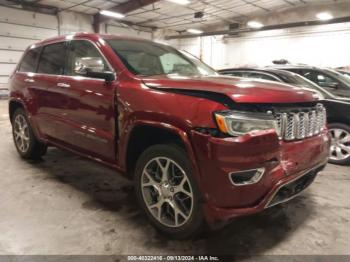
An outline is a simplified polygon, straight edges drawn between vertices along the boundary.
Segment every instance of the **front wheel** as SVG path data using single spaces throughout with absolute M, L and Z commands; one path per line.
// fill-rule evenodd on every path
M 199 191 L 192 175 L 192 168 L 185 151 L 176 145 L 156 145 L 150 147 L 143 152 L 137 162 L 135 173 L 135 188 L 138 201 L 144 211 L 152 223 L 157 229 L 171 237 L 177 239 L 189 238 L 197 233 L 201 227 L 203 223 L 202 211 L 200 205 Z
M 329 131 L 331 135 L 332 142 L 331 145 L 329 162 L 335 164 L 343 165 L 350 164 L 350 128 L 348 125 L 335 123 L 333 124 L 329 124 Z

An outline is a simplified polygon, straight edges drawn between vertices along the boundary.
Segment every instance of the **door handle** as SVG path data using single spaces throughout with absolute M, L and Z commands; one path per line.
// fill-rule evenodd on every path
M 24 82 L 31 83 L 35 82 L 33 81 L 35 80 L 30 78 L 26 78 L 25 77 Z
M 70 87 L 70 84 L 66 83 L 57 83 L 57 87 L 68 88 Z

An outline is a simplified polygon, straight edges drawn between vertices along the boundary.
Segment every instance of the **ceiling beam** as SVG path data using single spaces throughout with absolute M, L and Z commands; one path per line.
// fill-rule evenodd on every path
M 185 34 L 166 36 L 165 38 L 166 40 L 177 39 L 193 38 L 203 36 L 226 35 L 234 35 L 237 37 L 241 33 L 245 33 L 262 31 L 280 29 L 296 28 L 297 27 L 312 26 L 319 25 L 332 24 L 350 22 L 350 16 L 345 17 L 335 18 L 333 19 L 325 22 L 325 21 L 316 20 L 308 21 L 297 22 L 282 24 L 265 26 L 259 29 L 245 28 L 244 29 L 232 30 L 209 31 L 197 35 L 189 34 Z
M 58 12 L 59 11 L 57 7 L 47 5 L 39 4 L 35 2 L 31 2 L 19 0 L 0 0 L 0 5 L 3 6 L 11 8 L 15 8 L 19 9 L 19 5 L 23 10 L 35 12 L 52 15 L 56 15 Z
M 151 4 L 153 4 L 161 0 L 130 0 L 128 1 L 120 4 L 114 7 L 108 9 L 109 11 L 118 12 L 116 13 L 126 14 Z M 106 16 L 103 16 L 98 13 L 94 15 L 94 19 L 93 26 L 96 33 L 100 32 L 99 31 L 100 24 L 103 23 L 107 22 L 112 19 Z

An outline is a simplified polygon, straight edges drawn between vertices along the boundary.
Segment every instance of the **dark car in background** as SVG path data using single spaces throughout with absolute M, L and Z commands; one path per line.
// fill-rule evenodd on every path
M 345 98 L 350 99 L 350 78 L 342 73 L 340 73 L 335 70 L 325 68 L 321 68 L 308 66 L 291 66 L 288 65 L 284 66 L 278 67 L 278 69 L 289 71 L 300 75 L 308 79 L 335 96 L 341 98 Z
M 311 81 L 295 73 L 283 70 L 275 69 L 267 69 L 245 68 L 235 68 L 231 69 L 226 69 L 217 71 L 221 74 L 239 77 L 259 79 L 274 81 L 288 84 L 293 85 L 298 87 L 307 88 L 322 94 L 323 96 L 324 91 Z
M 330 152 L 330 162 L 334 164 L 350 164 L 350 82 L 350 78 L 330 69 L 321 69 L 313 67 L 299 66 L 292 67 L 284 66 L 280 69 L 270 68 L 259 69 L 249 68 L 239 68 L 219 70 L 219 73 L 226 75 L 249 78 L 262 79 L 273 81 L 282 82 L 296 86 L 315 90 L 322 94 L 324 98 L 323 102 L 327 109 L 327 117 L 329 129 L 332 137 L 332 144 Z

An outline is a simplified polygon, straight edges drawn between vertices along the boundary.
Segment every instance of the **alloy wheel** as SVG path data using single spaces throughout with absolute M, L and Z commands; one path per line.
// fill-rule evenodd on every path
M 328 130 L 330 133 L 332 138 L 332 142 L 330 150 L 330 159 L 333 160 L 338 161 L 346 159 L 350 157 L 350 133 L 343 129 L 336 128 Z
M 150 160 L 144 167 L 141 178 L 141 187 L 143 199 L 149 211 L 156 220 L 167 227 L 179 227 L 185 224 L 190 219 L 193 209 L 193 191 L 189 180 L 184 170 L 174 161 L 165 157 L 157 157 Z
M 22 153 L 26 153 L 28 150 L 30 145 L 29 128 L 26 118 L 23 115 L 19 114 L 15 117 L 14 122 L 14 139 L 17 147 Z

